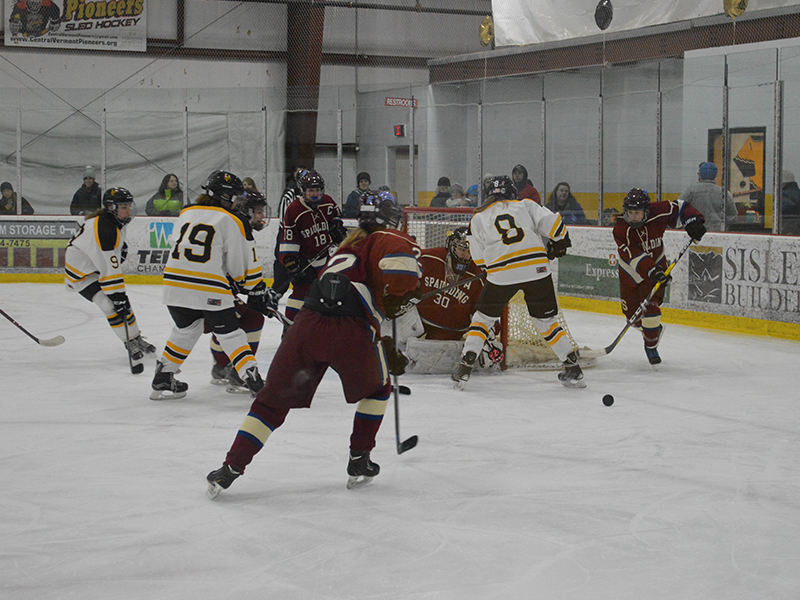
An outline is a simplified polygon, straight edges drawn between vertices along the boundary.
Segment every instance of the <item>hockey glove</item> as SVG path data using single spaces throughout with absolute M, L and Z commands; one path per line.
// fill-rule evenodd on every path
M 684 226 L 686 232 L 692 239 L 698 242 L 700 241 L 707 230 L 703 222 L 697 217 L 693 217 L 688 219 Z
M 341 219 L 336 218 L 332 220 L 329 225 L 329 232 L 332 240 L 334 244 L 338 245 L 348 236 L 348 232 Z
M 403 297 L 390 295 L 384 296 L 383 300 L 384 310 L 387 318 L 394 319 L 406 313 L 421 301 L 421 293 L 415 290 L 406 294 Z
M 248 293 L 248 299 L 247 303 L 248 307 L 268 317 L 275 316 L 273 312 L 277 310 L 279 300 L 281 296 L 271 288 L 267 287 L 263 280 Z
M 549 240 L 546 245 L 546 251 L 548 260 L 552 260 L 567 255 L 567 249 L 572 246 L 568 233 L 559 241 Z
M 409 361 L 401 352 L 397 351 L 395 344 L 394 339 L 390 337 L 384 337 L 382 340 L 387 358 L 387 364 L 390 375 L 399 376 L 405 374 L 405 368 L 409 363 Z
M 113 302 L 115 311 L 119 317 L 124 318 L 131 312 L 131 306 L 127 294 L 124 292 L 117 292 L 119 293 L 110 294 L 109 299 Z
M 658 266 L 654 266 L 648 271 L 648 275 L 649 279 L 655 283 L 661 283 L 662 285 L 666 285 L 672 280 L 671 275 L 666 275 L 662 269 Z

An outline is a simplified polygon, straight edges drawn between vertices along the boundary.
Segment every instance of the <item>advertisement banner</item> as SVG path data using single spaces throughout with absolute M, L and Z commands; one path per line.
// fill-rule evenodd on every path
M 21 47 L 57 47 L 75 49 L 89 49 L 145 52 L 147 41 L 146 14 L 146 0 L 101 0 L 93 2 L 81 0 L 4 0 L 4 13 L 8 19 L 5 28 L 5 45 Z

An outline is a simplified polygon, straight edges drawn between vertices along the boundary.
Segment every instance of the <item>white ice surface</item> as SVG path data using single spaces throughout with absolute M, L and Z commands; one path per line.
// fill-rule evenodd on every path
M 393 409 L 389 409 L 372 456 L 383 470 L 369 486 L 348 492 L 345 471 L 353 408 L 344 403 L 337 376 L 329 371 L 310 410 L 294 410 L 240 479 L 213 502 L 205 496 L 205 475 L 221 464 L 251 401 L 208 384 L 211 361 L 204 336 L 179 376 L 191 386 L 184 401 L 149 401 L 153 358 L 139 377 L 129 373 L 125 351 L 96 307 L 59 285 L 2 284 L 0 306 L 36 336 L 64 335 L 67 343 L 51 349 L 38 346 L 4 319 L 0 319 L 0 594 L 3 600 L 92 599 L 362 599 L 733 600 L 798 599 L 800 592 L 800 419 L 798 415 L 799 343 L 669 325 L 660 348 L 664 363 L 656 373 L 646 362 L 639 333 L 631 330 L 615 351 L 586 373 L 587 389 L 562 388 L 553 372 L 506 373 L 473 378 L 464 392 L 453 391 L 446 376 L 403 376 L 414 394 L 401 397 L 401 438 L 419 435 L 419 446 L 401 456 L 396 454 Z M 161 349 L 171 326 L 158 286 L 129 286 L 130 297 L 146 337 Z M 566 318 L 577 341 L 594 348 L 608 344 L 623 326 L 623 317 L 569 311 Z M 265 372 L 277 346 L 280 327 L 271 319 L 265 328 L 258 359 Z M 610 392 L 617 401 L 605 408 L 600 398 Z

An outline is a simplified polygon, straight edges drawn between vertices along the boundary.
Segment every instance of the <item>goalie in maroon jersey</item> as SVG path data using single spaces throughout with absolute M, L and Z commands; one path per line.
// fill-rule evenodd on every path
M 394 318 L 406 311 L 419 296 L 419 248 L 410 236 L 396 229 L 402 217 L 402 209 L 392 200 L 368 191 L 362 195 L 358 229 L 349 235 L 310 287 L 303 306 L 288 329 L 273 359 L 263 388 L 253 403 L 222 466 L 207 476 L 209 497 L 214 498 L 241 474 L 275 429 L 282 425 L 290 409 L 310 407 L 317 388 L 329 366 L 340 375 L 346 403 L 357 405 L 350 444 L 348 489 L 369 482 L 380 470 L 370 457 L 391 391 L 388 374 L 401 374 L 407 361 L 395 350 L 392 338 L 381 340 L 379 332 L 384 315 Z
M 668 264 L 663 243 L 663 236 L 666 228 L 684 228 L 690 237 L 698 242 L 706 232 L 703 215 L 695 208 L 683 200 L 651 202 L 646 190 L 633 187 L 624 199 L 622 218 L 618 219 L 612 231 L 619 250 L 619 273 L 621 305 L 626 318 L 630 319 L 657 282 L 662 284 L 647 304 L 640 319 L 632 325 L 642 332 L 645 352 L 651 365 L 658 365 L 661 361 L 657 348 L 664 329 L 660 322 L 661 314 L 660 306 L 664 298 L 665 288 L 671 278 L 665 274 Z
M 342 222 L 340 209 L 331 197 L 324 193 L 324 180 L 317 171 L 312 170 L 306 172 L 298 182 L 304 194 L 295 199 L 286 210 L 282 223 L 278 259 L 283 264 L 292 280 L 293 291 L 286 303 L 286 317 L 292 321 L 303 305 L 303 301 L 312 283 L 316 280 L 318 271 L 325 265 L 328 255 L 325 250 L 342 241 L 347 236 L 347 231 Z

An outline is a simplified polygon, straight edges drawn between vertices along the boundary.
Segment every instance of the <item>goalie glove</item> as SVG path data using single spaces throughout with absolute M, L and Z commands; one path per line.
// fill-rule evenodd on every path
M 348 236 L 348 232 L 341 219 L 336 218 L 331 221 L 329 225 L 329 232 L 332 240 L 334 244 L 338 245 Z
M 410 310 L 421 301 L 421 293 L 415 290 L 406 294 L 403 297 L 390 295 L 384 296 L 383 300 L 384 310 L 388 319 L 395 319 L 404 314 Z
M 571 247 L 571 243 L 568 232 L 562 239 L 557 241 L 552 240 L 548 240 L 546 246 L 546 251 L 548 260 L 552 260 L 567 255 L 567 249 Z
M 249 291 L 248 296 L 247 306 L 256 311 L 269 317 L 275 316 L 272 311 L 277 310 L 279 300 L 281 296 L 271 288 L 267 287 L 262 279 L 253 289 Z
M 703 222 L 697 217 L 692 217 L 685 222 L 684 228 L 688 235 L 694 240 L 698 242 L 700 241 L 707 230 Z
M 405 367 L 409 364 L 409 360 L 400 352 L 396 348 L 394 339 L 390 337 L 383 337 L 382 340 L 386 354 L 389 373 L 394 376 L 399 376 L 405 374 Z
M 114 308 L 118 316 L 124 319 L 131 311 L 131 306 L 127 294 L 124 292 L 117 292 L 119 293 L 110 294 L 109 298 L 114 305 Z

